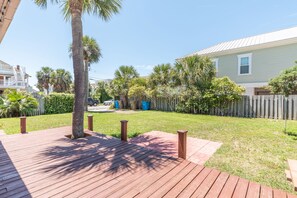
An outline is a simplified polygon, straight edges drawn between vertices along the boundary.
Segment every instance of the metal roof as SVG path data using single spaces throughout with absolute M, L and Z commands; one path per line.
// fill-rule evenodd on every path
M 235 40 L 226 42 L 223 42 L 216 45 L 199 51 L 189 55 L 189 56 L 194 55 L 203 55 L 212 56 L 210 57 L 216 56 L 230 54 L 242 51 L 246 51 L 251 50 L 272 47 L 295 43 L 297 43 L 297 26 L 292 28 L 282 30 L 259 35 L 240 39 Z

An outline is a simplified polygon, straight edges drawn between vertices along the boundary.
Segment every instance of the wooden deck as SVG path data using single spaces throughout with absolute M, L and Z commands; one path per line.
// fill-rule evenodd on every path
M 92 132 L 93 136 L 74 141 L 63 136 L 70 133 L 70 127 L 64 127 L 58 129 L 54 129 L 22 135 L 0 136 L 0 198 L 13 197 L 106 197 L 190 197 L 285 197 L 289 198 L 296 197 L 285 192 L 260 185 L 217 170 L 205 167 L 186 160 L 178 159 L 171 155 L 166 154 L 130 143 L 126 143 L 114 138 Z
M 145 133 L 129 140 L 129 142 L 144 147 L 161 152 L 167 155 L 171 155 L 177 157 L 178 155 L 178 143 L 177 134 L 173 134 L 159 131 L 154 131 Z M 209 158 L 215 153 L 217 149 L 219 149 L 222 143 L 202 139 L 187 137 L 187 160 L 195 163 L 200 165 L 204 165 Z

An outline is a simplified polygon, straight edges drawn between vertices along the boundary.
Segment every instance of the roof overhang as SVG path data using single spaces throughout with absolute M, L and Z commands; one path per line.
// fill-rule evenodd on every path
M 277 47 L 285 45 L 296 44 L 297 42 L 297 37 L 295 38 L 294 38 L 282 40 L 271 42 L 255 45 L 253 45 L 245 47 L 231 49 L 219 51 L 211 53 L 194 53 L 197 55 L 204 56 L 215 57 L 227 55 L 238 53 L 243 53 L 251 51 L 258 50 L 262 49 L 269 48 Z M 193 53 L 192 55 L 194 55 Z
M 0 0 L 0 44 L 4 36 L 8 29 L 10 24 L 13 19 L 13 17 L 20 2 L 20 0 Z

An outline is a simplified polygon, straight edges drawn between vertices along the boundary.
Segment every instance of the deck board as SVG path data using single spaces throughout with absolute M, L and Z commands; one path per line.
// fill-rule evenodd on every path
M 154 197 L 232 197 L 286 197 L 291 198 L 296 197 L 285 192 L 257 184 L 189 161 L 180 159 L 171 154 L 177 152 L 164 152 L 127 142 L 123 142 L 118 139 L 100 134 L 90 132 L 92 136 L 76 140 L 70 140 L 64 136 L 71 133 L 70 127 L 63 127 L 22 135 L 0 136 L 0 197 L 72 197 Z M 205 154 L 212 153 L 212 149 L 204 149 Z M 196 156 L 194 151 L 191 156 Z

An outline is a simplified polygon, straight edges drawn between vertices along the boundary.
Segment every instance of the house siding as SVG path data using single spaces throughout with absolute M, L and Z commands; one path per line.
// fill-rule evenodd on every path
M 261 83 L 268 82 L 272 78 L 279 75 L 281 71 L 290 67 L 294 66 L 297 59 L 297 43 L 295 44 L 286 45 L 270 48 L 262 49 L 251 51 L 247 51 L 235 54 L 216 57 L 212 58 L 218 58 L 218 77 L 228 76 L 229 78 L 237 83 Z M 242 54 L 246 54 L 248 53 L 252 53 L 252 66 L 250 75 L 238 75 L 238 55 Z

